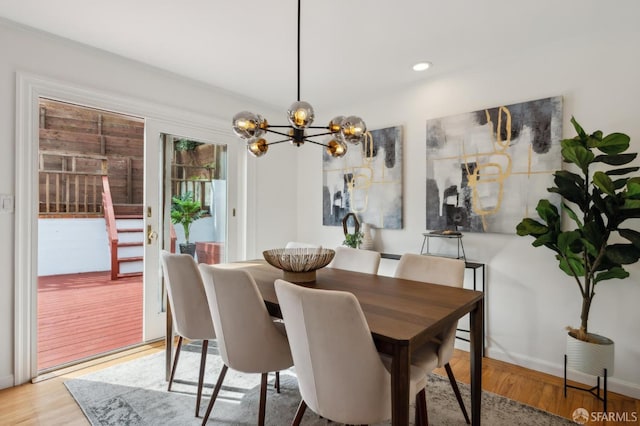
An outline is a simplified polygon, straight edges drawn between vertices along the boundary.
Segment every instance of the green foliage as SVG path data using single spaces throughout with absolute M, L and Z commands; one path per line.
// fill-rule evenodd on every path
M 603 137 L 601 130 L 588 135 L 573 117 L 572 122 L 577 134 L 574 138 L 561 141 L 563 162 L 576 165 L 580 173 L 563 170 L 554 172 L 554 187 L 548 188 L 548 192 L 560 194 L 563 198 L 562 207 L 575 229 L 561 230 L 561 213 L 546 199 L 539 200 L 536 210 L 542 221 L 525 218 L 517 225 L 517 235 L 534 237 L 533 247 L 545 246 L 554 252 L 560 269 L 575 279 L 580 289 L 582 299 L 581 326 L 577 332 L 578 338 L 586 339 L 589 311 L 597 283 L 615 278 L 620 279 L 630 276 L 623 266 L 640 260 L 640 233 L 634 230 L 622 228 L 622 224 L 629 219 L 640 218 L 640 177 L 627 176 L 638 171 L 639 167 L 610 168 L 602 172 L 605 166 L 615 167 L 627 165 L 636 158 L 637 153 L 623 154 L 630 146 L 630 137 L 621 133 L 613 133 Z M 609 242 L 615 234 L 627 242 L 613 244 Z M 596 166 L 600 169 L 591 173 L 589 169 Z
M 358 248 L 362 241 L 364 235 L 361 231 L 356 233 L 351 233 L 345 234 L 345 240 L 343 241 L 343 245 L 354 248 Z
M 196 147 L 203 144 L 202 142 L 199 142 L 186 139 L 182 138 L 184 139 L 179 139 L 175 144 L 175 150 L 178 151 L 191 151 L 195 150 Z
M 173 224 L 182 224 L 185 236 L 186 244 L 189 244 L 190 228 L 194 221 L 202 217 L 205 212 L 202 208 L 200 202 L 195 200 L 192 192 L 188 191 L 178 196 L 172 197 L 171 220 Z

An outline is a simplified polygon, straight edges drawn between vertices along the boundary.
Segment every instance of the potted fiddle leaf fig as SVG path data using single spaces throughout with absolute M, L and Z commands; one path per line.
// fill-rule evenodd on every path
M 172 197 L 171 220 L 173 224 L 181 224 L 183 227 L 185 238 L 185 243 L 179 245 L 181 253 L 187 253 L 193 256 L 195 255 L 196 246 L 195 243 L 189 243 L 191 224 L 196 220 L 200 219 L 205 212 L 202 208 L 201 203 L 195 200 L 192 192 L 188 191 L 178 196 Z
M 562 198 L 561 209 L 570 220 L 566 226 L 561 227 L 561 213 L 548 199 L 540 199 L 536 209 L 540 219 L 524 218 L 517 226 L 517 235 L 534 237 L 533 246 L 547 248 L 554 252 L 559 268 L 573 279 L 578 288 L 581 299 L 580 327 L 568 327 L 567 346 L 567 367 L 592 375 L 601 376 L 605 367 L 609 375 L 613 373 L 613 340 L 590 332 L 588 326 L 589 315 L 596 293 L 595 288 L 613 279 L 625 279 L 630 275 L 624 266 L 637 262 L 640 258 L 640 233 L 626 226 L 628 219 L 640 218 L 640 178 L 636 173 L 640 167 L 628 166 L 636 157 L 638 153 L 626 153 L 630 145 L 630 137 L 622 133 L 612 133 L 605 136 L 600 130 L 587 134 L 573 116 L 571 122 L 577 134 L 574 138 L 561 140 L 563 162 L 573 165 L 576 172 L 561 169 L 554 173 L 554 187 L 548 188 L 548 192 L 559 194 Z

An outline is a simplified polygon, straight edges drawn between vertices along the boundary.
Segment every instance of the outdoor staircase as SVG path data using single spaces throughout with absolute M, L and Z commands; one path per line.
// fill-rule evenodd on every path
M 141 276 L 143 271 L 144 230 L 143 225 L 143 205 L 121 205 L 113 204 L 116 226 L 117 240 L 116 261 L 118 266 L 115 277 L 120 278 L 130 276 Z
M 143 206 L 131 204 L 113 204 L 108 176 L 102 176 L 102 183 L 103 187 L 102 202 L 109 244 L 111 261 L 111 280 L 116 280 L 123 277 L 132 276 L 140 276 L 143 272 L 143 260 L 144 240 L 145 236 L 143 222 Z

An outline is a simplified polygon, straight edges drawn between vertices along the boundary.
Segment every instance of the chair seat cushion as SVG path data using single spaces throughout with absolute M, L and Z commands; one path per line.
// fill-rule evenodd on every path
M 410 395 L 415 395 L 421 390 L 425 388 L 427 383 L 427 374 L 432 370 L 423 370 L 420 366 L 412 364 L 410 370 Z M 391 366 L 392 358 L 384 354 L 380 354 L 381 361 L 382 361 L 386 369 L 391 373 Z
M 425 371 L 428 373 L 438 367 L 438 354 L 439 344 L 434 342 L 428 342 L 417 349 L 414 353 L 412 357 L 412 364 Z

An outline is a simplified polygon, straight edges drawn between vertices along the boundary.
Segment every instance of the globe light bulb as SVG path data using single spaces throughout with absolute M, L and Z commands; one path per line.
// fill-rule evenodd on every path
M 260 157 L 266 154 L 268 150 L 268 144 L 266 140 L 262 138 L 253 138 L 248 141 L 247 149 L 249 153 L 255 157 Z
M 298 129 L 302 129 L 306 128 L 312 124 L 314 119 L 314 111 L 310 104 L 306 102 L 302 101 L 297 101 L 292 104 L 287 112 L 288 116 L 288 120 L 290 124 L 294 127 Z
M 339 133 L 342 128 L 342 124 L 345 118 L 344 116 L 336 116 L 329 122 L 328 129 L 331 133 Z
M 353 144 L 358 144 L 363 138 L 366 131 L 366 125 L 364 121 L 360 118 L 356 116 L 350 116 L 345 118 L 342 124 L 342 128 L 341 133 L 346 141 Z
M 327 145 L 326 152 L 330 155 L 335 158 L 340 158 L 345 155 L 347 151 L 347 147 L 344 142 L 335 140 L 331 140 Z
M 267 123 L 261 116 L 247 111 L 243 111 L 238 113 L 234 116 L 232 121 L 233 125 L 233 130 L 236 135 L 244 139 L 261 136 L 264 133 Z

